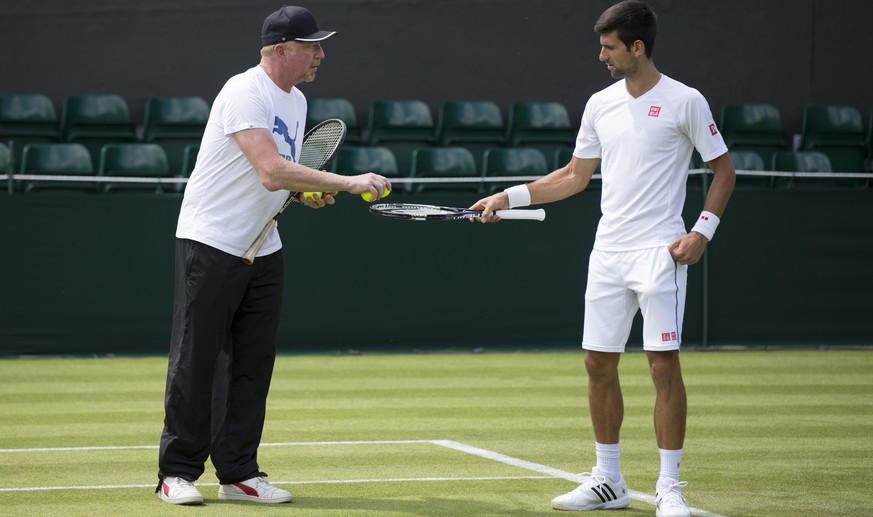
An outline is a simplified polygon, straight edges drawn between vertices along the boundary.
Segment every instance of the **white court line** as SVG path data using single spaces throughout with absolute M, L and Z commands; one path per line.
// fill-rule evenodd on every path
M 545 479 L 552 479 L 552 476 L 486 476 L 482 477 L 437 477 L 415 478 L 379 478 L 367 479 L 333 480 L 287 481 L 270 481 L 274 485 L 307 485 L 330 484 L 377 483 L 455 481 L 477 481 L 500 480 Z M 152 489 L 156 487 L 156 483 L 148 484 L 103 485 L 81 486 L 20 487 L 14 488 L 0 488 L 0 492 L 24 492 L 70 490 L 95 490 L 118 489 L 139 489 L 148 488 Z M 214 487 L 220 485 L 217 483 L 203 483 L 197 482 L 197 487 Z
M 547 466 L 508 456 L 492 451 L 449 440 L 433 440 L 432 443 L 477 456 L 548 475 L 555 478 L 561 478 L 578 483 L 578 475 Z M 632 498 L 655 506 L 655 496 L 629 489 L 628 494 Z M 704 517 L 726 517 L 693 507 L 689 509 L 693 515 Z
M 160 447 L 156 445 L 142 445 L 140 446 L 91 446 L 69 447 L 39 448 L 17 448 L 0 449 L 0 453 L 33 452 L 60 452 L 132 450 L 155 450 Z M 278 447 L 301 446 L 324 445 L 366 445 L 395 444 L 422 444 L 427 443 L 432 444 L 436 442 L 432 440 L 379 440 L 375 441 L 338 441 L 316 442 L 290 442 L 262 443 L 259 447 Z
M 569 472 L 450 440 L 379 440 L 373 441 L 292 442 L 262 443 L 260 447 L 278 447 L 328 445 L 387 445 L 410 444 L 432 444 L 546 475 L 544 476 L 439 478 L 406 478 L 384 479 L 339 480 L 272 482 L 277 485 L 328 484 L 431 481 L 495 480 L 502 479 L 539 479 L 558 478 L 578 482 L 578 475 Z M 37 452 L 93 451 L 157 449 L 159 446 L 95 446 L 87 447 L 0 449 L 0 453 Z M 130 488 L 150 488 L 156 484 L 144 485 L 110 485 L 88 486 L 1 488 L 0 492 L 56 490 L 119 489 Z M 653 505 L 655 504 L 655 496 L 629 489 L 628 494 L 633 499 Z M 726 517 L 722 515 L 691 507 L 691 514 L 702 517 Z M 208 484 L 198 483 L 202 486 L 216 486 L 216 483 Z

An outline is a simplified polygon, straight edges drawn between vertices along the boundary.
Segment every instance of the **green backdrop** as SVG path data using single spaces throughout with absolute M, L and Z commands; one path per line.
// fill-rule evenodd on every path
M 355 196 L 341 195 L 336 205 L 318 211 L 293 205 L 279 223 L 285 248 L 287 280 L 280 337 L 281 351 L 302 351 L 490 347 L 536 347 L 577 346 L 580 340 L 586 267 L 599 212 L 599 191 L 591 191 L 546 207 L 548 214 L 545 222 L 509 221 L 488 225 L 464 222 L 417 222 L 380 219 L 367 214 L 367 205 Z M 0 195 L 4 250 L 0 262 L 3 278 L 0 317 L 0 355 L 47 354 L 164 353 L 168 345 L 172 302 L 174 230 L 181 197 L 137 194 L 65 195 L 61 194 Z M 820 345 L 873 343 L 873 190 L 736 190 L 723 222 L 707 253 L 708 262 L 691 268 L 684 335 L 685 345 Z M 390 199 L 467 206 L 479 198 L 476 193 L 424 193 L 414 198 L 395 193 Z M 701 190 L 692 177 L 685 212 L 686 222 L 694 219 L 703 204 Z M 629 346 L 640 346 L 639 317 Z

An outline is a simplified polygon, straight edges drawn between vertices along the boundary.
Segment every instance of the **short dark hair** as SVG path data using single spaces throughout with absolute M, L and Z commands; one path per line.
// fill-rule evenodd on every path
M 594 27 L 594 31 L 601 34 L 617 31 L 618 38 L 625 44 L 629 51 L 634 41 L 641 40 L 645 46 L 645 52 L 647 57 L 651 58 L 654 46 L 657 29 L 657 17 L 654 11 L 645 3 L 633 0 L 627 0 L 616 4 L 607 9 L 598 19 Z

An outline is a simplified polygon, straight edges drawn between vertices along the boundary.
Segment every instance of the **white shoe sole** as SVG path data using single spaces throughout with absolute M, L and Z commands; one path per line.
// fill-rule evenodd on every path
M 186 497 L 170 498 L 161 493 L 160 498 L 165 502 L 170 504 L 179 505 L 200 505 L 203 503 L 203 499 L 202 495 L 198 496 L 194 496 L 194 495 Z
M 252 502 L 266 504 L 270 504 L 287 503 L 292 502 L 293 498 L 291 495 L 284 497 L 269 499 L 265 499 L 244 494 L 231 494 L 219 492 L 218 497 L 223 500 L 242 501 Z
M 629 507 L 631 498 L 627 497 L 591 506 L 584 506 L 586 507 L 579 506 L 565 505 L 558 502 L 552 501 L 552 508 L 556 510 L 567 511 L 584 511 L 608 509 L 619 509 Z

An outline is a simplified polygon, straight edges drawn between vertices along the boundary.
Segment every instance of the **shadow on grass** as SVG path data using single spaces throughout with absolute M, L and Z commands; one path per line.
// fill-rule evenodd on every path
M 560 512 L 551 509 L 545 500 L 543 510 L 520 509 L 518 505 L 510 501 L 495 504 L 491 502 L 462 500 L 436 497 L 418 497 L 414 499 L 387 498 L 321 497 L 295 497 L 294 502 L 289 505 L 262 505 L 224 501 L 209 501 L 209 506 L 243 505 L 249 507 L 286 507 L 290 510 L 296 509 L 298 513 L 306 514 L 310 511 L 321 511 L 353 516 L 358 512 L 367 514 L 374 513 L 385 515 L 406 515 L 426 517 L 443 516 L 481 516 L 526 517 L 547 516 L 556 517 L 576 512 Z M 585 515 L 617 515 L 628 516 L 652 514 L 652 508 L 638 508 L 630 507 L 617 514 L 616 510 L 588 511 Z

